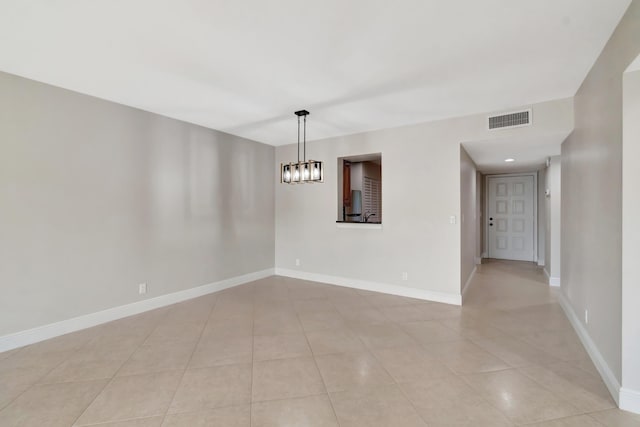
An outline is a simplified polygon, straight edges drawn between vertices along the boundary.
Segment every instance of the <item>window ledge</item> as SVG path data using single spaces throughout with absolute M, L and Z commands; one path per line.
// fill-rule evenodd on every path
M 346 222 L 336 221 L 337 228 L 361 229 L 382 229 L 382 223 L 360 222 Z

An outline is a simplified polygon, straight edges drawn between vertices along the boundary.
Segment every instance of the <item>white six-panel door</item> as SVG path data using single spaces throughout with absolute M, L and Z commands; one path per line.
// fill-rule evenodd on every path
M 488 254 L 490 258 L 530 261 L 534 261 L 534 208 L 535 192 L 534 177 L 529 175 L 521 176 L 488 177 L 487 183 L 488 187 Z

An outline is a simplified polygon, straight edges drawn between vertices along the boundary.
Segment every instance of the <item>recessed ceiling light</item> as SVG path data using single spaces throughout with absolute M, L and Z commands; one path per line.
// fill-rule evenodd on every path
M 515 159 L 513 158 L 508 158 L 503 161 L 507 162 L 515 162 Z

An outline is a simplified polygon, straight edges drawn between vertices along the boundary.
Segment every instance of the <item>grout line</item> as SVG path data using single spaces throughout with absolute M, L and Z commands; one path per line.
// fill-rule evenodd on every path
M 314 362 L 317 372 L 323 384 L 325 391 L 336 421 L 336 423 L 340 424 L 336 411 L 325 381 L 319 368 L 316 358 L 316 356 L 310 343 L 307 336 L 307 332 L 305 331 L 299 316 L 299 314 L 294 307 L 294 311 L 299 324 L 308 346 L 311 353 L 311 357 Z M 333 302 L 330 303 L 334 306 Z
M 182 372 L 182 374 L 179 380 L 167 407 L 163 415 L 163 420 L 162 422 L 163 424 L 167 416 L 169 410 L 181 385 L 187 370 L 189 369 L 189 366 L 200 341 L 201 341 L 204 330 L 218 301 L 217 295 L 214 302 L 209 309 L 209 313 L 206 320 L 202 324 L 198 338 L 198 340 L 196 341 L 190 356 Z M 203 296 L 206 297 L 212 294 L 208 294 Z M 198 300 L 198 298 L 195 299 L 190 301 Z
M 32 383 L 15 397 L 9 401 L 4 405 L 0 407 L 0 412 L 2 411 L 10 405 L 20 397 L 35 386 L 41 384 L 56 384 L 54 383 L 40 383 L 40 381 L 48 376 L 52 372 L 68 360 L 69 359 L 63 359 L 63 360 L 48 370 L 36 380 Z M 88 337 L 86 342 L 76 349 L 72 350 L 74 355 L 79 351 L 83 349 L 88 345 L 92 338 Z M 17 354 L 21 354 L 22 352 L 27 351 L 25 349 L 31 346 L 36 346 L 42 342 L 46 342 L 46 340 L 38 343 L 34 343 L 20 348 Z M 68 334 L 66 334 L 59 337 L 50 338 L 53 340 L 63 337 Z M 78 332 L 84 332 L 85 330 L 80 331 L 75 331 Z M 70 332 L 71 335 L 76 332 Z M 7 359 L 2 359 L 3 362 Z M 74 381 L 77 382 L 83 382 L 81 381 Z M 100 379 L 94 380 L 99 381 Z
M 126 360 L 122 364 L 105 385 L 96 395 L 94 398 L 75 419 L 72 425 L 75 426 L 77 422 L 87 410 L 96 400 L 109 385 L 114 381 L 117 376 L 117 374 L 125 363 L 129 361 L 133 355 L 143 344 L 148 338 L 158 327 L 164 318 L 167 317 L 170 310 L 167 311 L 161 318 L 146 336 L 144 341 L 143 341 L 134 349 Z M 112 321 L 116 322 L 121 319 Z

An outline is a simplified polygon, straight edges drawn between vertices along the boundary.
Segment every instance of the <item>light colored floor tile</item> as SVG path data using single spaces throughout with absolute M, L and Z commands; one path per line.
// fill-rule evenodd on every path
M 322 299 L 326 298 L 326 294 L 322 286 L 303 287 L 299 288 L 297 286 L 289 288 L 289 295 L 292 300 L 301 300 L 318 299 Z
M 220 339 L 225 337 L 242 336 L 253 336 L 253 315 L 247 316 L 243 315 L 218 318 L 210 318 L 203 330 L 201 337 L 202 340 Z
M 617 409 L 609 409 L 611 410 L 600 411 L 589 414 L 591 417 L 608 427 L 640 427 L 640 414 L 635 414 Z
M 253 331 L 255 335 L 275 335 L 297 333 L 302 333 L 302 327 L 295 312 L 291 312 L 277 312 L 266 316 L 256 317 L 254 321 Z
M 464 378 L 473 389 L 480 393 L 491 403 L 517 424 L 524 424 L 545 421 L 579 414 L 581 411 L 560 397 L 552 393 L 513 368 L 509 370 L 464 376 Z
M 302 358 L 284 359 L 255 362 L 253 368 L 252 401 L 262 401 L 306 396 L 327 393 L 313 358 L 309 357 Z
M 523 373 L 544 387 L 559 395 L 564 399 L 579 409 L 584 412 L 589 412 L 607 409 L 614 408 L 615 404 L 602 380 L 593 376 L 579 368 L 567 363 L 562 362 L 542 367 L 540 366 L 531 366 L 518 369 Z
M 600 375 L 592 361 L 588 358 L 584 358 L 586 359 L 580 359 L 567 362 L 578 367 L 598 378 L 600 378 Z
M 114 378 L 104 389 L 91 404 L 78 420 L 77 425 L 86 425 L 130 419 L 156 416 L 164 414 L 170 403 L 182 375 L 182 370 L 181 371 L 167 372 Z
M 143 345 L 124 363 L 117 374 L 118 376 L 133 375 L 174 370 L 180 370 L 185 369 L 193 352 L 195 343 L 191 342 L 177 344 L 171 341 L 160 344 L 150 345 Z
M 335 425 L 334 406 L 342 425 L 361 425 L 500 426 L 506 422 L 535 422 L 550 426 L 591 425 L 591 421 L 614 427 L 640 426 L 640 416 L 609 408 L 613 402 L 557 301 L 557 292 L 549 288 L 540 269 L 531 263 L 489 260 L 478 267 L 463 308 L 284 277 L 275 276 L 42 342 L 0 355 L 0 425 L 13 425 L 1 417 L 23 417 L 27 425 L 68 419 L 79 410 L 79 422 L 118 426 L 157 426 L 164 418 L 165 425 L 202 426 L 206 425 L 249 426 L 251 415 L 249 403 L 253 397 L 254 425 L 310 424 Z M 76 392 L 84 384 L 107 384 L 102 391 L 83 393 Z M 62 404 L 55 403 L 59 396 L 67 396 Z M 55 396 L 42 390 L 58 390 Z M 332 391 L 328 400 L 325 384 Z M 173 413 L 163 418 L 171 406 Z
M 358 352 L 367 351 L 364 344 L 355 333 L 348 329 L 340 329 L 338 330 L 327 330 L 311 331 L 306 334 L 313 353 L 316 356 L 325 354 L 351 352 Z
M 471 342 L 466 340 L 450 341 L 434 343 L 423 346 L 428 352 L 443 362 L 449 368 L 457 374 L 463 374 L 485 372 L 496 371 L 509 368 L 509 365 Z
M 346 322 L 354 324 L 371 324 L 375 325 L 391 321 L 385 317 L 380 309 L 371 307 L 358 307 L 354 308 L 348 307 L 338 308 L 338 312 L 342 315 Z
M 413 406 L 407 399 L 396 385 L 347 391 L 330 394 L 334 409 L 341 427 L 397 427 L 426 427 L 427 425 L 421 418 Z
M 79 381 L 85 381 L 103 379 L 108 379 L 114 376 L 124 362 L 124 360 L 94 359 L 77 358 L 72 356 L 70 359 L 64 362 L 39 381 L 43 383 L 68 382 Z
M 268 335 L 260 336 L 256 336 L 254 339 L 253 356 L 256 361 L 275 359 L 279 359 L 308 356 L 312 355 L 305 334 L 289 334 L 287 335 L 278 335 L 272 336 Z
M 193 412 L 186 412 L 178 414 L 168 414 L 165 418 L 162 427 L 208 427 L 212 426 L 229 427 L 251 427 L 251 410 L 249 405 L 242 405 L 240 406 L 228 406 L 223 408 L 211 409 Z
M 511 426 L 510 422 L 503 414 L 482 398 L 480 394 L 467 385 L 463 380 L 457 377 L 448 377 L 408 383 L 400 385 L 403 391 L 429 426 L 449 426 L 488 427 Z
M 381 349 L 375 349 L 372 351 L 375 356 L 382 365 L 397 382 L 404 382 L 415 381 L 452 376 L 453 372 L 443 363 L 430 354 L 421 346 L 404 347 Z
M 411 337 L 405 332 L 396 323 L 383 323 L 379 324 L 366 324 L 354 326 L 353 330 L 367 347 L 372 349 L 379 348 L 389 348 L 409 346 L 417 344 L 416 340 Z
M 15 355 L 22 349 L 20 348 L 16 348 L 16 349 L 0 352 L 0 361 L 1 361 L 13 355 Z
M 160 427 L 163 421 L 163 416 L 158 416 L 156 417 L 139 418 L 135 419 L 127 420 L 112 422 L 93 425 L 96 427 Z
M 305 332 L 330 329 L 331 330 L 337 330 L 345 327 L 345 322 L 342 316 L 336 311 L 321 311 L 316 312 L 299 313 L 299 318 Z
M 339 286 L 333 285 L 325 285 L 324 290 L 325 296 L 330 299 L 341 300 L 347 298 L 351 298 L 359 296 L 356 289 Z
M 188 366 L 192 368 L 207 367 L 233 364 L 250 363 L 252 360 L 253 344 L 253 336 L 239 336 L 232 335 L 224 337 L 203 339 L 199 342 L 192 355 Z
M 426 303 L 422 304 L 418 304 L 416 305 L 423 313 L 427 319 L 425 320 L 435 320 L 456 318 L 462 315 L 462 311 L 461 307 L 453 305 L 448 304 L 436 303 Z
M 253 403 L 252 408 L 252 412 L 251 421 L 252 427 L 270 427 L 293 426 L 318 427 L 339 427 L 330 401 L 327 395 L 320 395 L 300 398 Z
M 251 402 L 251 374 L 252 368 L 250 364 L 241 364 L 237 365 L 228 365 L 209 368 L 190 369 L 185 372 L 169 408 L 169 413 L 188 412 L 227 406 L 247 404 Z
M 469 339 L 481 339 L 505 336 L 504 332 L 501 331 L 492 326 L 489 322 L 481 318 L 472 316 L 459 317 L 438 320 L 439 323 L 457 332 L 462 337 Z
M 475 344 L 504 361 L 509 365 L 513 367 L 520 367 L 529 366 L 534 364 L 543 365 L 561 361 L 542 350 L 516 338 L 504 336 L 490 338 L 480 339 L 471 339 Z
M 394 383 L 393 379 L 379 362 L 369 352 L 361 352 L 359 353 L 345 353 L 316 356 L 316 361 L 326 387 L 329 392 L 348 390 L 367 386 L 386 385 Z
M 378 293 L 373 295 L 365 296 L 366 300 L 374 307 L 387 307 L 407 305 L 415 303 L 417 300 L 413 299 L 400 296 Z
M 588 355 L 579 340 L 577 336 L 573 330 L 545 330 L 519 336 L 520 339 L 564 361 L 588 358 Z
M 298 300 L 293 302 L 293 306 L 295 310 L 298 314 L 320 312 L 336 311 L 334 305 L 327 299 L 324 298 L 320 299 Z
M 46 375 L 50 371 L 51 367 L 32 366 L 6 368 L 0 371 L 0 410 L 26 390 Z
M 36 427 L 45 426 L 57 426 L 66 427 L 71 425 L 105 386 L 107 380 L 71 383 L 45 384 L 36 385 L 20 396 L 0 412 L 0 426 L 32 426 Z
M 162 427 L 250 427 L 251 423 L 250 405 L 242 405 L 186 413 L 170 414 L 166 416 Z
M 528 425 L 534 427 L 603 427 L 603 424 L 599 423 L 593 418 L 586 415 L 579 415 L 538 423 Z
M 445 341 L 460 340 L 462 337 L 458 332 L 446 327 L 437 321 L 419 321 L 415 322 L 409 322 L 400 324 L 403 330 L 405 331 L 418 342 L 422 344 L 430 344 Z
M 194 344 L 199 338 L 205 323 L 204 319 L 202 322 L 178 322 L 174 323 L 164 322 L 157 327 L 148 337 L 143 344 L 147 346 L 162 345 L 169 343 L 174 343 L 176 346 L 182 343 L 189 343 Z
M 390 306 L 379 307 L 379 309 L 383 315 L 391 321 L 400 323 L 403 322 L 408 322 L 425 320 L 429 320 L 431 317 L 422 309 L 416 304 L 408 304 L 410 305 Z

